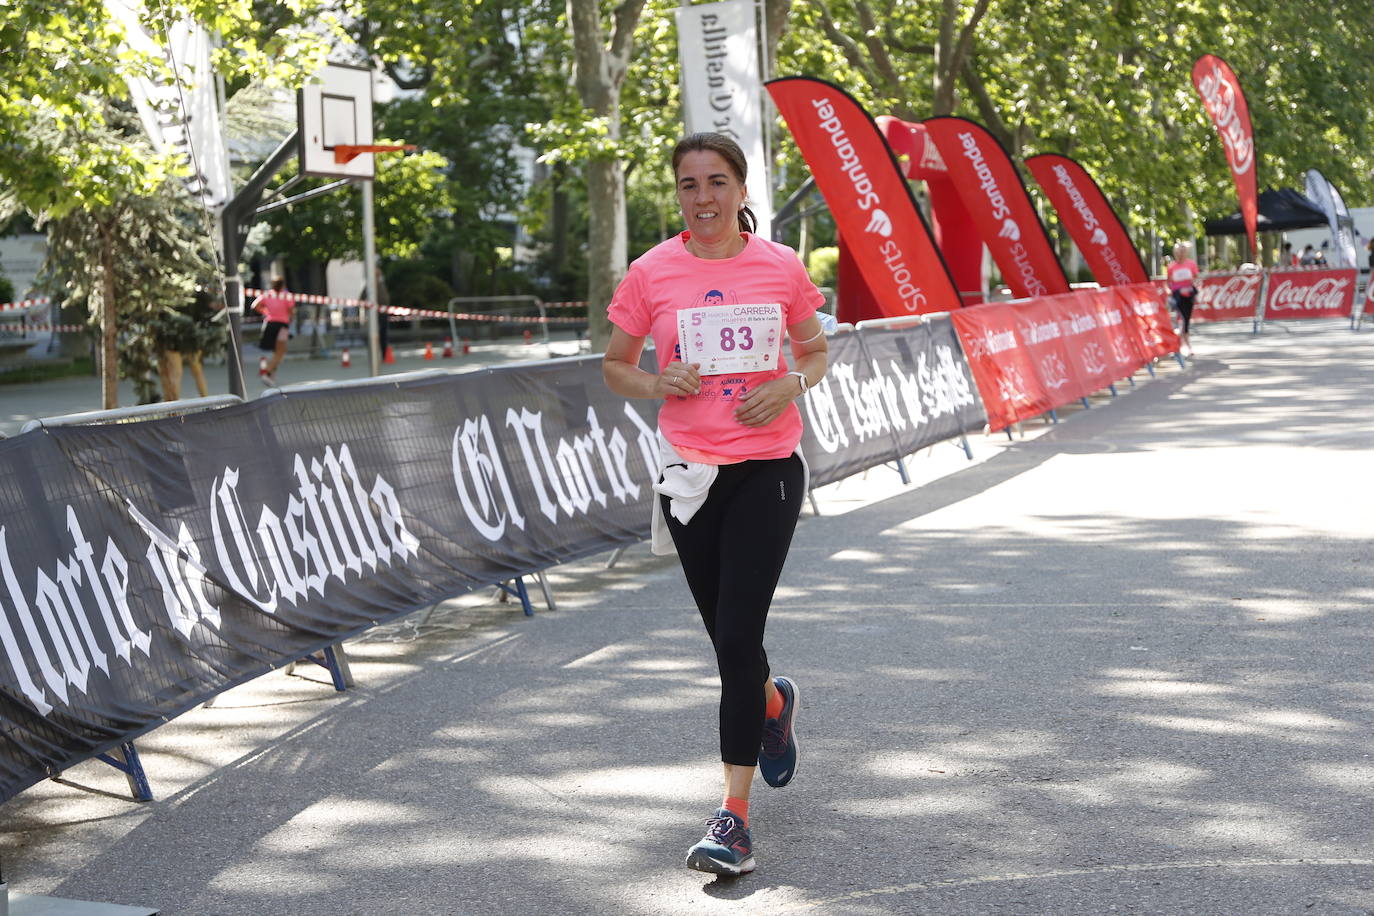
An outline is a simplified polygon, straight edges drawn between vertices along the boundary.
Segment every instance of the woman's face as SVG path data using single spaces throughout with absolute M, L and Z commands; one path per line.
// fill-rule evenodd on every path
M 684 155 L 679 164 L 676 176 L 677 195 L 684 220 L 693 238 L 705 242 L 719 240 L 739 231 L 737 215 L 747 196 L 745 187 L 738 179 L 726 159 L 714 151 L 693 151 Z

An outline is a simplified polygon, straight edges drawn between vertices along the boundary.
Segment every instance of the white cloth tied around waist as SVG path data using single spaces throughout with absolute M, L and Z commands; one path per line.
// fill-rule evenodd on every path
M 689 462 L 681 456 L 659 430 L 658 434 L 659 462 L 657 481 L 653 486 L 655 493 L 668 497 L 670 514 L 682 525 L 688 524 L 709 496 L 710 488 L 718 476 L 719 466 L 698 462 Z M 676 552 L 663 511 L 662 500 L 653 498 L 651 532 L 651 552 L 655 555 L 669 555 Z M 809 469 L 799 443 L 794 453 L 801 459 L 804 476 L 803 493 L 809 489 Z

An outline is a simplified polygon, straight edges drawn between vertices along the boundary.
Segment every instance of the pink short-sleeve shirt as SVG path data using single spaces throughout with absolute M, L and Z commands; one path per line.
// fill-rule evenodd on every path
M 746 246 L 740 254 L 728 259 L 701 259 L 689 253 L 685 246 L 690 234 L 686 230 L 651 249 L 632 263 L 607 309 L 611 322 L 632 336 L 653 338 L 660 371 L 678 356 L 677 310 L 712 305 L 782 303 L 785 325 L 791 327 L 812 316 L 825 299 L 811 281 L 794 249 L 745 232 Z M 734 460 L 781 458 L 791 454 L 800 442 L 803 422 L 797 404 L 789 405 L 780 417 L 763 427 L 747 427 L 732 416 L 736 398 L 749 388 L 784 375 L 789 368 L 780 339 L 775 370 L 731 375 L 703 376 L 699 394 L 666 398 L 659 412 L 659 426 L 665 438 L 675 446 Z

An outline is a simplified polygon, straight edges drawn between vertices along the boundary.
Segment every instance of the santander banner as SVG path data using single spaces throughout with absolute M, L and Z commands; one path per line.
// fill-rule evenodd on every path
M 1015 298 L 1024 298 L 1069 292 L 1069 283 L 1012 161 L 998 141 L 980 125 L 962 118 L 943 116 L 922 121 L 939 151 L 953 182 Z
M 1205 274 L 1198 277 L 1195 285 L 1197 289 L 1193 314 L 1193 321 L 1215 321 L 1237 319 L 1256 318 L 1264 274 L 1258 271 L 1233 274 Z
M 1312 271 L 1270 271 L 1264 316 L 1268 320 L 1332 317 L 1348 317 L 1352 316 L 1358 272 L 1353 269 Z
M 1124 226 L 1096 183 L 1083 167 L 1069 157 L 1053 154 L 1043 154 L 1026 159 L 1025 164 L 1054 207 L 1062 223 L 1102 286 L 1115 286 L 1149 281 L 1148 273 Z
M 1258 252 L 1256 233 L 1257 229 L 1258 202 L 1255 153 L 1252 128 L 1246 100 L 1238 79 L 1228 64 L 1216 55 L 1205 54 L 1196 61 L 1192 70 L 1193 83 L 1222 141 L 1235 185 L 1242 215 L 1253 255 Z
M 1180 347 L 1180 341 L 1174 328 L 1165 299 L 1156 283 L 1114 287 L 1110 290 L 1135 318 L 1141 354 L 1145 361 L 1177 352 Z
M 796 140 L 844 240 L 885 316 L 898 316 L 957 310 L 961 304 L 956 288 L 893 155 L 870 115 L 846 92 L 831 83 L 807 77 L 789 77 L 770 81 L 765 85 Z

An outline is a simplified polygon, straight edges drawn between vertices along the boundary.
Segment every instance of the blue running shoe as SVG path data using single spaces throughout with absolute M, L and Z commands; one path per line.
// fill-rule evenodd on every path
M 795 728 L 796 715 L 799 708 L 799 691 L 794 682 L 788 677 L 778 677 L 774 679 L 775 688 L 783 695 L 784 705 L 779 717 L 765 720 L 761 749 L 758 762 L 759 770 L 767 784 L 773 787 L 786 786 L 796 773 L 798 756 L 798 744 Z
M 720 875 L 735 876 L 753 871 L 756 866 L 752 853 L 752 844 L 750 830 L 742 824 L 737 815 L 725 808 L 719 808 L 713 817 L 707 819 L 707 834 L 689 850 L 686 860 L 687 867 L 696 870 Z

